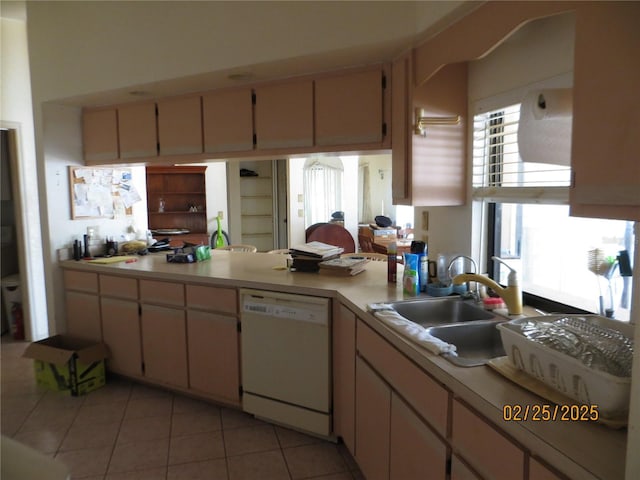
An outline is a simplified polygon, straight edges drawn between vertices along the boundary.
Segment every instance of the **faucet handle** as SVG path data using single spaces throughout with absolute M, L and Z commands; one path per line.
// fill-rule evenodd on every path
M 515 269 L 510 266 L 503 260 L 499 257 L 495 256 L 491 256 L 492 260 L 496 261 L 502 264 L 510 270 L 508 277 L 508 281 L 507 285 L 510 286 L 518 286 L 519 284 L 518 277 L 518 273 Z

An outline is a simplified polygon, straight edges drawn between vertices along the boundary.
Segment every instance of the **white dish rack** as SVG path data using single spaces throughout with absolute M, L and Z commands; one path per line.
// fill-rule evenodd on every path
M 566 321 L 579 325 L 586 329 L 585 342 L 589 335 L 594 336 L 594 332 L 598 332 L 597 340 L 604 349 L 603 359 L 619 355 L 633 350 L 633 326 L 619 321 L 596 315 L 549 315 L 537 317 L 521 318 L 498 325 L 505 350 L 511 362 L 518 368 L 579 403 L 596 406 L 601 416 L 609 418 L 617 418 L 628 415 L 631 379 L 627 374 L 614 374 L 589 366 L 581 360 L 555 348 L 550 347 L 557 339 L 548 334 L 542 339 L 535 340 L 528 337 L 525 331 L 536 333 L 538 326 L 542 332 L 551 323 L 557 322 L 561 325 Z M 630 371 L 632 354 L 630 358 L 626 354 L 620 363 L 616 357 L 616 365 L 627 363 Z M 622 337 L 625 348 L 615 348 Z M 605 333 L 610 331 L 613 335 L 609 336 Z

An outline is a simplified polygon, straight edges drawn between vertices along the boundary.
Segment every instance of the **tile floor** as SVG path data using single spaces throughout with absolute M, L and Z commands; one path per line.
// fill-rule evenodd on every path
M 1 432 L 63 462 L 69 467 L 73 479 L 108 480 L 205 479 L 209 480 L 298 479 L 347 480 L 363 478 L 352 458 L 344 447 L 291 430 L 260 421 L 242 412 L 196 400 L 188 397 L 117 378 L 109 378 L 106 386 L 83 397 L 72 397 L 36 387 L 32 369 L 32 360 L 20 358 L 27 342 L 12 342 L 3 335 L 1 349 Z

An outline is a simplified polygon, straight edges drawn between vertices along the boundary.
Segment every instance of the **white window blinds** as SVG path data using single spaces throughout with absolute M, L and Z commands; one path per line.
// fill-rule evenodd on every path
M 509 203 L 537 203 L 568 204 L 568 191 L 571 175 L 570 167 L 539 163 L 523 162 L 519 154 L 517 136 L 520 111 L 520 103 L 502 109 L 479 114 L 474 117 L 473 144 L 473 199 Z

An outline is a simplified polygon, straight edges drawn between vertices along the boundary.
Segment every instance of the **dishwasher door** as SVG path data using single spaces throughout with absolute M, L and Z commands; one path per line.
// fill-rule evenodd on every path
M 323 435 L 330 435 L 330 300 L 325 298 L 243 289 L 241 293 L 241 346 L 243 397 L 243 409 L 258 416 Z

